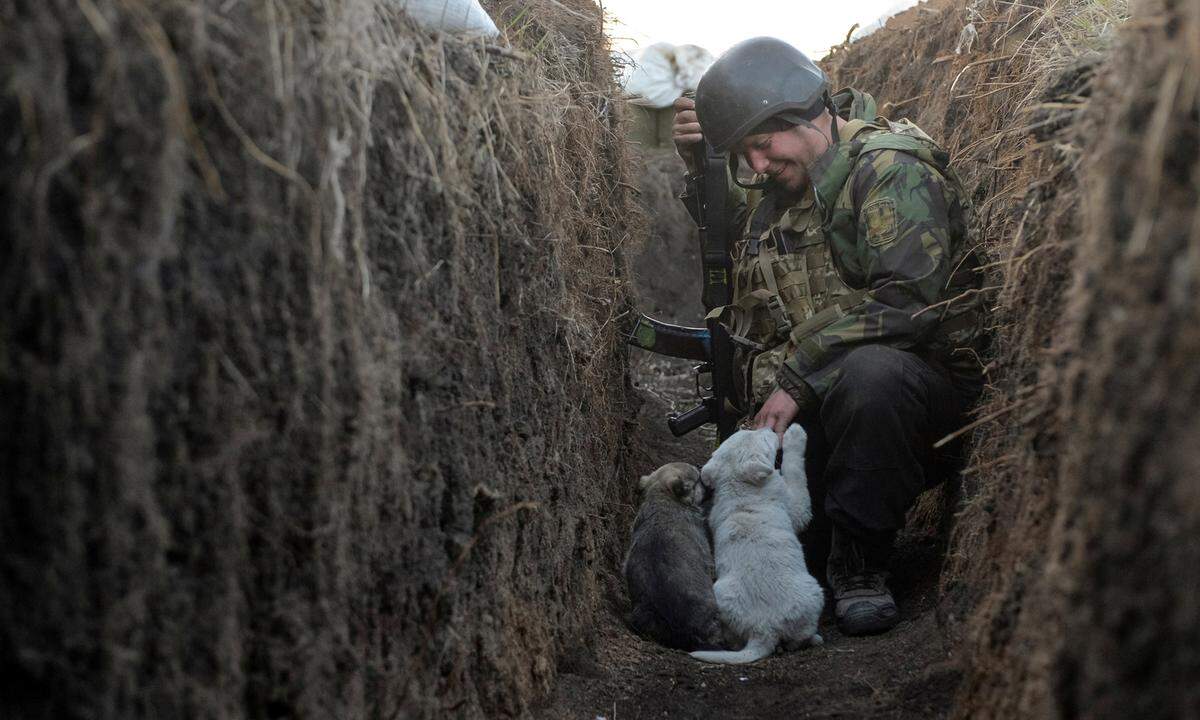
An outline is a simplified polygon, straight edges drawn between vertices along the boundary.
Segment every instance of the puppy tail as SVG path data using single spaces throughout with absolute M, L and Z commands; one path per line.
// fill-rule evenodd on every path
M 725 664 L 739 664 L 750 663 L 769 656 L 774 652 L 776 643 L 769 638 L 756 636 L 750 638 L 745 647 L 740 651 L 696 651 L 689 654 L 693 657 L 703 662 Z

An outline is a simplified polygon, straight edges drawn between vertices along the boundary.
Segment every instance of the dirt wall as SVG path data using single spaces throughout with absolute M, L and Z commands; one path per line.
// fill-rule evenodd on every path
M 989 384 L 980 408 L 942 580 L 942 619 L 958 642 L 965 675 L 954 713 L 960 717 L 1182 717 L 1195 712 L 1197 618 L 1194 610 L 1196 507 L 1189 483 L 1198 463 L 1188 438 L 1196 431 L 1195 304 L 1185 297 L 1196 282 L 1196 186 L 1198 94 L 1195 78 L 1200 21 L 1193 3 L 1142 1 L 1112 40 L 1106 3 L 936 4 L 910 12 L 907 24 L 835 52 L 832 63 L 842 78 L 873 91 L 914 118 L 948 145 L 975 190 L 976 230 L 989 253 L 995 339 L 988 357 Z M 971 21 L 979 32 L 971 52 L 955 53 L 960 29 Z
M 1122 30 L 1118 46 L 1098 73 L 1095 94 L 1081 120 L 1079 233 L 1063 314 L 1052 340 L 1057 357 L 1043 361 L 1043 372 L 1059 389 L 1045 421 L 1053 442 L 1022 449 L 1022 460 L 1049 451 L 1050 484 L 1023 497 L 1024 514 L 1044 519 L 1036 568 L 1010 596 L 1009 608 L 991 621 L 1005 629 L 981 646 L 977 670 L 962 697 L 962 716 L 1189 717 L 1200 707 L 1195 681 L 1200 675 L 1200 623 L 1195 604 L 1199 555 L 1194 540 L 1200 527 L 1194 484 L 1200 460 L 1195 444 L 1200 383 L 1196 306 L 1191 294 L 1199 279 L 1196 171 L 1200 158 L 1200 89 L 1194 71 L 1200 61 L 1200 13 L 1194 3 L 1142 2 Z
M 639 198 L 646 211 L 648 223 L 648 238 L 630 254 L 634 288 L 640 310 L 658 319 L 683 325 L 696 326 L 703 325 L 705 313 L 701 299 L 702 277 L 699 240 L 696 226 L 678 196 L 684 191 L 686 166 L 672 148 L 651 148 L 639 147 L 636 157 Z
M 548 688 L 564 648 L 577 645 L 606 595 L 629 514 L 622 418 L 629 415 L 625 358 L 616 328 L 627 297 L 620 247 L 638 233 L 598 9 L 587 1 L 489 4 L 511 45 L 430 37 L 383 0 L 246 2 L 0 2 L 0 299 L 0 544 L 0 715 L 13 718 L 252 717 L 461 717 L 517 715 Z

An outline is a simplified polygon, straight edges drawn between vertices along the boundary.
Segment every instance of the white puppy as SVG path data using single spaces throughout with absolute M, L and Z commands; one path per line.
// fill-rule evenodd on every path
M 825 601 L 821 587 L 808 571 L 797 535 L 811 520 L 812 511 L 804 469 L 805 432 L 795 424 L 784 434 L 781 470 L 773 468 L 778 444 L 777 436 L 772 429 L 738 431 L 724 442 L 702 469 L 703 481 L 715 489 L 715 499 L 708 519 L 713 535 L 717 579 L 713 589 L 721 616 L 730 629 L 748 640 L 742 651 L 698 651 L 690 654 L 701 661 L 720 663 L 749 663 L 770 655 L 781 643 L 785 649 L 822 644 L 816 627 Z

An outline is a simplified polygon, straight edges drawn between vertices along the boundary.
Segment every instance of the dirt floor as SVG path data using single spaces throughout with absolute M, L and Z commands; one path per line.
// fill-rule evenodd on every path
M 893 586 L 904 620 L 887 635 L 857 639 L 839 634 L 829 606 L 819 629 L 826 643 L 818 648 L 780 655 L 746 666 L 709 666 L 634 635 L 620 619 L 622 608 L 616 602 L 595 632 L 592 649 L 562 662 L 555 692 L 545 706 L 535 711 L 535 717 L 619 720 L 639 718 L 945 718 L 960 676 L 935 617 L 936 587 L 945 542 L 933 535 L 902 534 L 895 557 Z M 693 402 L 694 388 L 689 363 L 638 352 L 634 364 L 636 382 L 646 399 L 639 418 L 648 454 L 659 455 L 654 465 L 681 459 L 702 465 L 713 436 L 690 436 L 679 441 L 671 437 L 662 420 L 666 412 L 685 409 Z

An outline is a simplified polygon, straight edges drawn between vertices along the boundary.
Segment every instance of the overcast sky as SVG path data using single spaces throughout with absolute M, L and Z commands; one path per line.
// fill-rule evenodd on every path
M 841 43 L 855 22 L 865 26 L 898 4 L 898 0 L 698 0 L 603 0 L 603 7 L 612 20 L 608 28 L 617 49 L 625 50 L 636 59 L 640 48 L 655 42 L 686 43 L 699 45 L 718 55 L 730 46 L 743 39 L 760 35 L 771 35 L 787 41 L 816 59 L 823 57 L 831 46 Z

